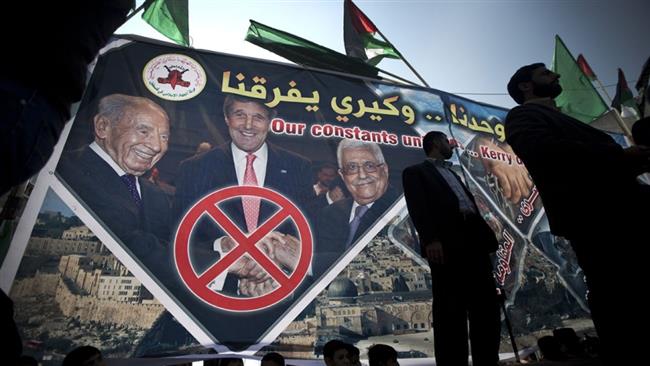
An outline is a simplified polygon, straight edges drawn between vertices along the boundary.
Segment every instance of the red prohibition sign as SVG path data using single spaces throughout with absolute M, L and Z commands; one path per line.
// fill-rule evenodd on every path
M 282 195 L 267 188 L 252 186 L 236 186 L 222 189 L 205 196 L 188 211 L 183 218 L 175 235 L 174 256 L 176 267 L 182 279 L 189 289 L 204 302 L 221 309 L 242 312 L 259 310 L 273 305 L 284 299 L 296 289 L 307 273 L 312 258 L 312 235 L 306 219 L 297 207 L 288 199 Z M 250 298 L 240 298 L 223 295 L 207 287 L 217 277 L 245 254 L 252 258 L 279 284 L 277 288 L 262 296 Z M 189 254 L 191 233 L 196 223 L 204 213 L 210 216 L 238 245 L 201 274 L 196 273 L 191 263 Z M 288 276 L 254 244 L 258 242 L 288 218 L 292 218 L 298 229 L 301 248 L 299 261 L 292 274 Z M 272 202 L 280 208 L 272 217 L 247 236 L 216 206 L 219 202 L 241 196 L 259 197 Z

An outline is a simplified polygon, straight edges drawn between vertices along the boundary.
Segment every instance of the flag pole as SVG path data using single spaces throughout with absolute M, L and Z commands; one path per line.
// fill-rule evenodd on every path
M 155 0 L 145 0 L 142 4 L 131 13 L 128 15 L 125 21 L 125 23 L 138 13 L 143 9 L 152 3 Z
M 406 59 L 400 51 L 395 47 L 393 43 L 389 41 L 387 37 L 377 28 L 375 27 L 377 32 L 387 42 L 391 45 L 396 52 L 401 58 L 401 59 L 410 69 L 417 77 L 426 87 L 431 88 L 428 84 L 424 79 L 415 69 Z
M 600 80 L 601 79 L 595 78 L 600 88 L 603 92 L 608 100 L 608 104 L 611 105 L 612 103 L 612 99 L 608 93 L 607 92 L 604 86 Z
M 619 112 L 616 108 L 611 108 L 614 112 L 615 117 L 620 127 L 626 136 L 630 141 L 632 145 L 635 145 L 633 141 L 633 139 L 631 131 L 627 125 L 623 120 L 622 117 Z
M 395 78 L 404 83 L 415 86 L 421 87 L 420 85 L 416 83 L 406 79 L 398 76 L 392 73 L 386 71 L 375 66 L 377 69 L 379 71 L 390 76 Z

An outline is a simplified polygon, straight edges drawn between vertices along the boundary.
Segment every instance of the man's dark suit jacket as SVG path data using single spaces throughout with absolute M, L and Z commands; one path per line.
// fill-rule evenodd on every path
M 451 262 L 469 252 L 478 253 L 487 253 L 494 252 L 498 245 L 495 235 L 487 224 L 477 213 L 471 222 L 466 222 L 460 213 L 459 202 L 454 192 L 431 161 L 426 161 L 406 168 L 402 176 L 404 192 L 410 217 L 418 233 L 419 237 L 422 255 L 425 256 L 425 246 L 433 241 L 441 241 L 446 261 Z M 463 187 L 468 196 L 474 201 L 473 196 L 456 174 L 452 172 Z
M 229 142 L 203 154 L 186 160 L 181 163 L 176 181 L 176 192 L 174 202 L 174 213 L 177 224 L 190 207 L 205 195 L 222 188 L 238 185 L 236 172 L 232 156 L 231 143 Z M 311 180 L 311 165 L 309 160 L 297 154 L 267 143 L 268 153 L 264 187 L 269 188 L 282 194 L 292 201 L 306 215 L 305 203 L 309 201 L 314 195 Z M 218 226 L 212 223 L 210 219 L 204 219 L 195 229 L 192 240 L 200 246 L 211 249 L 215 239 L 225 235 Z M 241 199 L 233 199 L 220 206 L 231 220 L 246 234 L 246 227 Z M 258 224 L 261 224 L 278 209 L 271 204 L 262 199 Z M 205 255 L 192 257 L 193 263 L 200 268 L 213 263 L 218 259 L 218 254 L 214 251 L 214 257 L 208 259 Z M 277 231 L 295 235 L 295 230 L 289 229 L 290 225 L 285 220 L 285 224 L 279 227 Z
M 79 150 L 65 153 L 62 157 L 57 169 L 57 173 L 72 190 L 91 211 L 100 222 L 133 252 L 141 260 L 146 260 L 152 255 L 160 253 L 161 257 L 171 258 L 171 253 L 161 253 L 168 248 L 166 244 L 169 239 L 169 227 L 171 207 L 168 199 L 164 192 L 154 185 L 144 179 L 138 179 L 140 185 L 142 202 L 142 210 L 135 204 L 127 187 L 115 171 L 93 151 L 88 146 Z
M 318 215 L 316 229 L 317 237 L 314 250 L 313 273 L 315 277 L 319 276 L 337 260 L 346 250 L 345 246 L 347 242 L 350 229 L 350 225 L 349 221 L 353 204 L 353 198 L 347 198 L 331 204 L 321 210 Z M 377 200 L 374 203 L 362 217 L 358 227 L 353 238 L 352 243 L 358 240 L 360 236 L 366 232 L 379 218 L 398 198 L 397 193 L 389 187 L 385 193 Z
M 548 218 L 552 234 L 571 238 L 577 233 L 591 230 L 601 224 L 607 225 L 608 216 L 612 214 L 618 215 L 627 210 L 626 205 L 635 200 L 635 193 L 639 189 L 635 179 L 636 174 L 623 162 L 623 148 L 605 133 L 549 107 L 535 104 L 527 104 L 511 109 L 506 119 L 506 139 L 518 157 L 522 159 L 539 190 Z

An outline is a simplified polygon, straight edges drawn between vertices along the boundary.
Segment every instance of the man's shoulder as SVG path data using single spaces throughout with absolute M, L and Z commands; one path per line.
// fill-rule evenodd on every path
M 61 155 L 61 159 L 60 159 L 59 163 L 68 163 L 78 161 L 84 159 L 88 159 L 90 153 L 93 153 L 88 144 L 84 147 L 73 150 L 64 151 Z
M 229 158 L 232 160 L 232 155 L 230 151 L 229 143 L 225 143 L 214 148 L 201 154 L 190 157 L 181 161 L 180 166 L 181 169 L 185 168 L 186 169 L 193 167 L 197 167 L 202 166 L 208 164 L 214 164 Z
M 284 161 L 291 162 L 291 164 L 311 164 L 310 160 L 306 157 L 295 152 L 286 149 L 274 144 L 268 143 L 269 155 L 270 159 L 275 154 L 275 158 L 279 158 Z
M 56 170 L 64 179 L 69 180 L 72 178 L 78 178 L 84 175 L 90 174 L 91 171 L 96 171 L 108 166 L 102 159 L 87 146 L 81 147 L 83 148 L 63 152 L 60 159 Z
M 353 204 L 353 198 L 346 198 L 332 203 L 322 209 L 321 214 L 324 216 L 339 216 L 342 212 L 349 211 Z
M 431 164 L 425 160 L 416 164 L 410 165 L 403 169 L 403 175 L 408 175 L 409 173 L 413 173 L 424 170 L 428 167 L 427 164 Z
M 515 119 L 522 117 L 542 116 L 547 117 L 558 116 L 562 116 L 561 112 L 560 112 L 549 107 L 534 103 L 529 103 L 525 104 L 519 105 L 510 110 L 507 114 L 506 119 L 506 123 Z
M 148 180 L 149 179 L 139 179 L 140 186 L 144 197 L 148 197 L 145 199 L 153 199 L 159 202 L 169 204 L 169 199 L 166 193 L 159 187 Z
M 380 198 L 376 200 L 371 209 L 379 210 L 383 212 L 396 201 L 399 195 L 398 191 L 392 187 L 390 185 L 384 194 Z

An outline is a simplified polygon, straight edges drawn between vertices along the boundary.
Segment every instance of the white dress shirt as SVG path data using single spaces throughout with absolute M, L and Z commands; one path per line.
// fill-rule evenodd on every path
M 268 147 L 265 142 L 258 150 L 253 153 L 256 157 L 253 162 L 253 166 L 258 184 L 259 187 L 264 186 L 264 184 L 268 159 Z M 247 162 L 247 157 L 248 153 L 240 149 L 233 143 L 231 143 L 232 156 L 237 178 L 238 185 L 243 185 L 244 178 Z M 212 290 L 222 291 L 227 275 L 227 271 L 224 271 L 214 279 L 210 286 Z M 213 242 L 213 249 L 218 252 L 221 258 L 223 258 L 225 254 L 221 245 L 221 240 L 225 237 L 220 237 Z

